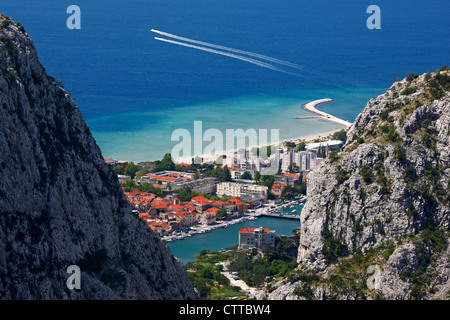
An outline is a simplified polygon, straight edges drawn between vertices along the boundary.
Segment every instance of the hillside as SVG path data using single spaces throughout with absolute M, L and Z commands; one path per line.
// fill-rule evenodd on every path
M 192 299 L 198 297 L 181 263 L 171 255 L 170 251 L 147 226 L 132 213 L 115 175 L 105 163 L 101 152 L 84 121 L 78 107 L 64 89 L 62 83 L 48 75 L 39 62 L 34 45 L 22 26 L 15 23 L 8 17 L 0 15 L 0 299 Z M 81 290 L 69 290 L 65 284 L 69 275 L 65 270 L 71 265 L 78 265 L 81 270 Z
M 450 71 L 445 67 L 440 70 L 419 76 L 412 74 L 400 81 L 396 81 L 386 93 L 370 100 L 347 132 L 347 141 L 339 153 L 334 154 L 308 176 L 307 200 L 301 215 L 301 231 L 298 258 L 299 266 L 297 271 L 266 293 L 269 299 L 448 299 L 450 290 L 449 260 L 450 174 Z M 372 280 L 373 286 L 368 287 L 367 279 Z

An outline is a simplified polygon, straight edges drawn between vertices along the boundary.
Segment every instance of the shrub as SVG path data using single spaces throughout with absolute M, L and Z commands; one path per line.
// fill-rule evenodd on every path
M 389 109 L 384 110 L 380 115 L 380 117 L 382 120 L 386 120 L 391 110 Z
M 423 128 L 427 128 L 431 123 L 431 119 L 427 118 L 424 120 L 423 120 L 421 125 Z
M 4 19 L 0 25 L 0 29 L 2 29 L 10 25 L 11 21 L 9 19 L 5 19 L 5 21 Z
M 413 73 L 410 73 L 406 78 L 407 81 L 410 82 L 414 80 L 414 79 L 418 77 L 419 76 Z
M 336 174 L 336 178 L 339 184 L 341 184 L 349 178 L 349 173 L 345 170 L 341 169 L 339 165 L 338 171 L 337 169 Z
M 346 142 L 347 136 L 346 137 L 346 132 L 345 130 L 341 130 L 341 131 L 336 132 L 332 135 L 333 139 L 340 140 Z
M 373 175 L 372 169 L 367 165 L 366 165 L 362 167 L 361 170 L 362 177 L 364 182 L 368 184 L 372 183 Z
M 347 245 L 343 244 L 343 239 L 340 237 L 334 237 L 328 229 L 327 227 L 322 233 L 323 239 L 323 248 L 322 252 L 326 260 L 332 263 L 337 261 L 339 257 L 344 256 L 348 249 Z
M 414 166 L 410 165 L 405 168 L 405 179 L 408 181 L 410 181 L 414 179 L 415 177 L 415 170 Z
M 118 165 L 114 167 L 113 170 L 114 171 L 116 175 L 123 175 L 124 173 L 122 166 Z
M 337 154 L 338 156 L 338 154 L 336 150 L 334 150 L 330 152 L 329 157 L 331 163 L 335 162 L 338 158 Z
M 415 86 L 413 87 L 408 87 L 404 89 L 401 93 L 401 95 L 409 95 L 414 93 L 419 89 Z
M 417 217 L 418 213 L 413 204 L 411 203 L 410 203 L 406 211 L 406 215 L 411 218 Z
M 394 154 L 396 158 L 400 161 L 402 161 L 406 160 L 406 153 L 404 149 L 401 147 L 399 146 L 398 145 L 394 151 Z
M 398 138 L 398 135 L 394 128 L 391 128 L 388 133 L 387 138 L 388 141 L 393 142 L 397 142 Z

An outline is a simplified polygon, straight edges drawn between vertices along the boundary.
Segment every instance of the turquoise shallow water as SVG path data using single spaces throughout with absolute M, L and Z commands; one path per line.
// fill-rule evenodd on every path
M 195 260 L 195 255 L 199 253 L 202 249 L 208 249 L 216 251 L 228 248 L 238 244 L 239 240 L 238 236 L 240 229 L 250 227 L 254 228 L 262 226 L 271 230 L 275 230 L 277 235 L 291 235 L 293 230 L 299 227 L 300 225 L 298 220 L 294 220 L 268 217 L 262 217 L 255 220 L 233 225 L 226 228 L 217 229 L 204 234 L 199 234 L 180 240 L 167 243 L 173 255 L 180 259 L 183 264 Z
M 87 119 L 89 125 L 97 142 L 100 146 L 105 157 L 113 157 L 121 160 L 136 161 L 157 160 L 162 158 L 164 154 L 171 151 L 178 141 L 171 141 L 172 132 L 178 128 L 187 129 L 191 134 L 191 140 L 194 141 L 194 121 L 202 121 L 203 133 L 208 129 L 212 128 L 220 130 L 225 138 L 226 129 L 241 129 L 246 130 L 251 128 L 256 130 L 265 129 L 279 129 L 279 140 L 284 140 L 311 135 L 340 128 L 338 124 L 316 119 L 295 119 L 299 116 L 308 116 L 315 115 L 301 108 L 303 104 L 310 101 L 327 97 L 333 99 L 331 103 L 320 105 L 321 109 L 349 121 L 353 121 L 358 113 L 362 110 L 369 99 L 383 93 L 387 88 L 353 88 L 341 89 L 306 90 L 273 95 L 266 94 L 245 96 L 173 108 L 169 112 L 160 109 L 143 112 L 134 112 L 115 114 Z M 210 143 L 206 141 L 203 144 L 203 149 Z M 226 144 L 224 139 L 223 144 L 225 149 Z

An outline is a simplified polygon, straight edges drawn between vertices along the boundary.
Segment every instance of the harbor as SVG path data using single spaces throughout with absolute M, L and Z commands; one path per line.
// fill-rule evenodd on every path
M 199 225 L 193 226 L 188 229 L 183 231 L 179 231 L 175 233 L 161 238 L 162 241 L 171 242 L 183 240 L 193 236 L 203 235 L 215 230 L 228 228 L 231 226 L 238 225 L 246 222 L 258 220 L 263 217 L 281 219 L 287 219 L 299 222 L 301 210 L 306 199 L 304 196 L 298 199 L 277 204 L 265 204 L 259 207 L 247 211 L 243 216 L 236 219 L 222 221 L 209 225 Z
M 284 219 L 262 216 L 258 218 L 241 221 L 243 222 L 228 225 L 226 228 L 216 228 L 204 233 L 199 233 L 194 236 L 185 237 L 181 240 L 173 241 L 167 243 L 173 255 L 177 258 L 184 264 L 196 260 L 196 255 L 200 253 L 201 250 L 206 249 L 217 251 L 223 250 L 239 244 L 239 230 L 245 228 L 258 228 L 262 226 L 271 230 L 274 230 L 277 236 L 282 235 L 288 236 L 292 235 L 293 230 L 296 230 L 300 225 L 299 220 Z
M 298 199 L 293 200 L 284 202 L 279 204 L 266 205 L 260 208 L 254 210 L 250 210 L 249 215 L 256 217 L 261 217 L 261 216 L 287 219 L 300 220 L 300 212 L 303 205 L 306 200 L 306 196 L 303 196 Z

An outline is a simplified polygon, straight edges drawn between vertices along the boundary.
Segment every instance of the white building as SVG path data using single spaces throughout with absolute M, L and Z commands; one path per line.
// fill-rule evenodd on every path
M 226 196 L 239 197 L 255 195 L 255 196 L 264 198 L 266 201 L 268 194 L 268 187 L 249 183 L 223 182 L 222 182 L 217 185 L 217 196 Z
M 172 189 L 184 189 L 188 187 L 192 190 L 196 192 L 206 193 L 207 194 L 211 194 L 216 192 L 216 186 L 219 182 L 220 181 L 216 178 L 212 177 L 208 177 L 204 178 L 195 180 L 184 180 L 180 182 L 177 182 L 173 184 Z
M 327 140 L 329 141 L 325 141 L 314 143 L 310 143 L 305 146 L 305 149 L 308 150 L 317 149 L 320 147 L 334 148 L 338 148 L 342 146 L 344 143 L 343 141 L 339 140 Z
M 294 164 L 298 167 L 300 171 L 307 171 L 315 169 L 315 163 L 317 159 L 317 154 L 316 150 L 300 151 L 297 149 L 290 149 L 284 151 L 281 156 L 282 163 L 281 167 L 281 171 L 285 173 L 289 171 L 289 167 Z
M 267 244 L 271 246 L 275 245 L 275 231 L 260 227 L 258 228 L 248 228 L 240 229 L 239 236 L 239 249 L 247 249 L 256 248 L 260 250 L 264 249 Z

